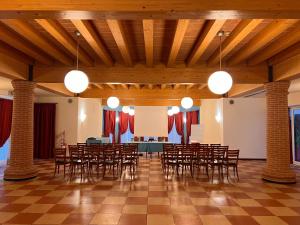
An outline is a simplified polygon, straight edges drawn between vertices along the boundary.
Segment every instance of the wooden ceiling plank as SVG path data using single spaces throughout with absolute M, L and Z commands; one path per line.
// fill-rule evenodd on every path
M 29 43 L 25 40 L 18 36 L 7 28 L 3 23 L 0 23 L 0 31 L 1 35 L 0 36 L 0 40 L 1 40 L 14 48 L 15 48 L 29 56 L 33 58 L 37 61 L 43 64 L 49 65 L 53 64 L 53 59 L 44 54 L 40 51 L 36 49 L 34 49 L 34 46 L 29 46 Z
M 165 84 L 161 84 L 161 89 L 166 89 L 167 85 Z
M 188 66 L 192 66 L 196 64 L 198 60 L 202 57 L 206 49 L 216 36 L 219 30 L 220 31 L 226 20 L 211 20 L 206 22 L 204 27 L 198 39 L 197 40 L 196 44 L 190 55 L 188 56 L 187 60 L 187 64 Z
M 187 84 L 186 87 L 186 89 L 190 89 L 194 87 L 196 85 L 194 84 Z
M 177 23 L 176 28 L 172 43 L 168 59 L 167 64 L 168 67 L 171 67 L 175 65 L 176 59 L 183 41 L 185 33 L 189 24 L 189 20 L 187 19 L 181 19 L 177 21 Z
M 71 20 L 73 24 L 76 28 L 81 34 L 90 46 L 104 63 L 108 66 L 112 66 L 113 64 L 113 60 L 109 52 L 99 37 L 98 34 L 93 27 L 90 21 L 84 20 Z
M 300 54 L 300 42 L 298 42 L 298 43 L 290 47 L 289 47 L 281 52 L 277 54 L 268 60 L 268 64 L 271 65 L 277 64 L 286 60 L 299 54 Z
M 153 89 L 153 84 L 148 84 L 148 88 L 151 89 Z
M 119 84 L 124 88 L 122 89 L 128 89 L 128 85 L 123 83 Z
M 181 103 L 181 99 L 120 99 L 120 105 L 124 105 L 143 106 L 169 106 L 180 105 Z M 199 99 L 193 99 L 194 105 L 196 106 L 200 106 L 201 104 L 201 100 Z M 103 102 L 107 103 L 107 99 L 103 99 Z
M 42 5 L 40 0 L 15 0 L 11 1 L 1 1 L 1 14 L 9 18 L 13 16 L 26 17 L 32 16 L 43 18 L 43 16 L 54 16 L 62 18 L 79 18 L 92 19 L 96 18 L 100 19 L 107 18 L 133 18 L 137 19 L 146 18 L 166 18 L 170 19 L 187 18 L 206 18 L 210 19 L 219 18 L 226 18 L 230 19 L 237 18 L 299 18 L 300 10 L 300 5 L 299 1 L 291 0 L 273 0 L 237 1 L 230 1 L 218 0 L 214 1 L 200 0 L 179 0 L 157 1 L 141 0 L 137 1 L 127 0 L 118 1 L 104 0 L 99 1 L 95 0 L 44 0 Z
M 65 88 L 64 84 L 56 83 L 58 84 L 48 83 L 37 83 L 36 87 L 46 91 L 54 93 L 59 95 L 68 97 L 69 96 L 74 96 L 74 93 L 73 93 L 69 91 Z
M 154 67 L 150 68 L 143 64 L 137 64 L 133 67 L 128 67 L 117 64 L 113 67 L 109 67 L 101 65 L 98 65 L 94 67 L 81 67 L 81 69 L 88 74 L 90 82 L 95 83 L 113 83 L 160 84 L 171 84 L 194 83 L 207 83 L 209 75 L 219 68 L 217 67 L 209 67 L 204 64 L 186 68 L 184 64 L 177 65 L 176 68 L 169 68 L 162 64 L 155 65 Z M 224 70 L 228 71 L 232 76 L 235 83 L 263 83 L 268 81 L 268 74 L 266 65 L 248 66 L 241 66 L 229 67 L 225 66 Z M 63 66 L 57 66 L 53 67 L 49 66 L 35 66 L 34 79 L 39 82 L 54 82 L 63 83 L 64 75 L 73 67 Z
M 198 88 L 198 90 L 200 90 L 207 87 L 207 84 L 200 84 Z
M 54 46 L 51 44 L 45 39 L 30 25 L 24 21 L 20 20 L 12 19 L 4 19 L 6 20 L 2 20 L 2 22 L 18 33 L 32 43 L 37 46 L 42 50 L 46 52 L 54 58 L 66 65 L 73 65 L 73 60 L 71 59 L 58 49 L 57 46 Z
M 180 85 L 181 84 L 174 84 L 173 89 L 176 89 L 174 90 L 179 89 Z
M 153 55 L 153 48 L 154 44 L 153 43 L 154 39 L 153 38 L 154 26 L 154 22 L 153 20 L 145 19 L 147 20 L 143 20 L 143 30 L 145 47 L 146 63 L 146 64 L 148 67 L 152 67 L 153 65 L 153 60 L 154 62 Z
M 28 65 L 33 65 L 34 63 L 34 59 L 28 56 L 22 52 L 19 51 L 2 42 L 0 42 L 0 52 L 5 55 L 11 58 L 15 59 Z
M 235 84 L 231 89 L 228 94 L 229 96 L 227 97 L 241 97 L 247 95 L 253 94 L 259 91 L 265 90 L 264 89 L 264 85 L 262 84 Z
M 63 46 L 71 53 L 76 57 L 77 55 L 77 43 L 57 21 L 44 19 L 36 19 L 35 21 L 45 30 Z M 87 66 L 91 66 L 93 65 L 93 61 L 87 53 L 80 47 L 79 46 L 78 53 L 78 57 L 81 62 L 85 65 Z
M 116 88 L 117 87 L 113 84 L 107 83 L 106 85 L 111 89 L 115 90 Z
M 276 20 L 271 23 L 267 26 L 254 37 L 242 48 L 235 54 L 232 57 L 227 60 L 228 65 L 236 65 L 246 60 L 269 43 L 271 41 L 278 36 L 283 32 L 292 26 L 298 21 L 296 20 L 292 20 L 289 19 L 285 20 Z
M 127 66 L 131 66 L 133 65 L 133 61 L 131 56 L 128 44 L 121 21 L 117 20 L 108 19 L 107 22 L 108 25 L 116 43 L 118 47 L 124 61 Z
M 287 48 L 299 42 L 300 40 L 300 23 L 297 24 L 297 25 L 286 34 L 278 39 L 274 42 L 273 42 L 265 48 L 264 48 L 256 54 L 250 59 L 248 60 L 248 64 L 251 65 L 256 65 L 263 62 Z
M 176 89 L 178 90 L 170 89 L 131 89 L 127 90 L 123 89 L 118 89 L 114 90 L 110 89 L 106 89 L 102 90 L 98 89 L 90 89 L 81 94 L 82 97 L 90 97 L 107 98 L 111 96 L 115 96 L 119 98 L 135 99 L 181 99 L 182 97 L 189 96 L 194 99 L 209 98 L 217 98 L 221 96 L 219 96 L 214 94 L 207 89 L 200 90 L 194 89 L 189 90 L 183 89 Z
M 98 88 L 100 89 L 104 89 L 103 85 L 101 84 L 94 83 L 93 85 Z
M 222 48 L 221 57 L 223 58 L 228 55 L 231 51 L 249 35 L 263 20 L 264 19 L 245 19 L 247 20 L 242 20 L 237 26 L 223 42 L 222 44 Z M 208 61 L 208 65 L 216 65 L 219 61 L 220 54 L 219 50 L 216 50 L 211 56 Z
M 300 54 L 298 54 L 288 59 L 277 64 L 274 64 L 273 67 L 274 79 L 275 81 L 284 80 L 291 80 L 296 79 L 300 77 L 300 63 L 299 65 L 300 59 Z

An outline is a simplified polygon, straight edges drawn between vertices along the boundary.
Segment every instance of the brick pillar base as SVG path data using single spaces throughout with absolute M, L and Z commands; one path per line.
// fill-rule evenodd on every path
M 37 171 L 33 165 L 33 103 L 34 97 L 33 90 L 35 86 L 35 83 L 29 81 L 21 80 L 13 80 L 12 83 L 14 89 L 13 110 L 12 122 L 11 137 L 11 144 L 10 157 L 9 164 L 4 173 L 4 179 L 9 180 L 14 180 L 27 179 L 31 178 L 36 177 Z
M 265 84 L 267 104 L 267 164 L 263 172 L 263 179 L 274 182 L 287 183 L 292 183 L 296 182 L 296 177 L 294 172 L 290 168 L 290 156 L 289 129 L 288 106 L 288 93 L 289 81 L 279 81 L 277 82 L 272 82 Z

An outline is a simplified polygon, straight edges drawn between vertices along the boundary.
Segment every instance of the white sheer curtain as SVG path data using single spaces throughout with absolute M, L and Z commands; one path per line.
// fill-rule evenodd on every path
M 178 135 L 177 130 L 176 132 L 175 119 L 173 125 L 171 132 L 168 135 L 168 141 L 172 143 L 179 144 L 181 143 L 181 135 Z

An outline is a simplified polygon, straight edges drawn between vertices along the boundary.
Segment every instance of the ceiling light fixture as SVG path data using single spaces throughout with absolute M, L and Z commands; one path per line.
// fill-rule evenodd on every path
M 118 98 L 116 97 L 110 97 L 107 99 L 107 103 L 108 107 L 112 108 L 113 109 L 117 108 L 118 107 L 120 102 Z
M 193 99 L 189 97 L 186 97 L 182 98 L 181 102 L 181 106 L 186 109 L 188 109 L 192 107 L 193 105 Z
M 222 37 L 225 35 L 229 35 L 224 32 L 224 31 L 220 31 L 216 34 L 219 38 L 220 43 L 219 48 L 219 62 L 220 70 L 215 72 L 211 74 L 208 80 L 208 86 L 209 88 L 213 93 L 221 95 L 226 93 L 231 89 L 233 81 L 231 75 L 227 72 L 222 70 Z
M 172 109 L 168 109 L 168 113 L 167 111 L 168 115 L 169 116 L 173 116 L 174 113 L 173 113 Z
M 122 108 L 122 112 L 125 113 L 129 113 L 130 109 L 130 107 L 128 106 L 123 106 Z
M 79 42 L 79 38 L 80 34 L 77 30 L 76 34 L 77 38 L 76 61 L 76 69 L 74 70 L 69 71 L 65 76 L 64 81 L 65 87 L 70 91 L 77 94 L 82 92 L 86 90 L 89 84 L 89 80 L 88 77 L 83 71 L 79 70 L 78 69 L 78 56 Z
M 173 106 L 171 109 L 174 115 L 175 114 L 176 114 L 180 112 L 180 108 L 177 106 Z
M 130 108 L 129 113 L 130 116 L 134 116 L 135 114 L 135 110 L 132 108 Z

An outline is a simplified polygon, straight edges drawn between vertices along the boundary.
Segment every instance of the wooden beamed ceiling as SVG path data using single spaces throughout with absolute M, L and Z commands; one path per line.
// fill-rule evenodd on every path
M 286 66 L 277 66 L 284 61 L 292 58 L 297 70 L 297 62 L 294 58 L 300 55 L 300 19 L 228 19 L 220 18 L 209 20 L 189 18 L 180 18 L 176 20 L 155 19 L 126 19 L 108 18 L 88 20 L 76 17 L 68 19 L 54 18 L 50 15 L 49 18 L 9 19 L 4 18 L 0 20 L 0 56 L 5 58 L 0 64 L 10 63 L 9 58 L 22 64 L 25 68 L 16 68 L 12 65 L 6 65 L 0 69 L 0 75 L 12 78 L 27 78 L 27 73 L 23 74 L 29 64 L 34 64 L 34 80 L 46 89 L 66 95 L 71 93 L 62 91 L 64 74 L 76 66 L 77 40 L 80 45 L 78 50 L 79 60 L 79 67 L 88 74 L 91 84 L 89 89 L 80 96 L 87 96 L 107 98 L 107 93 L 113 93 L 132 98 L 135 93 L 137 98 L 142 98 L 145 91 L 153 92 L 152 98 L 158 99 L 160 94 L 169 98 L 173 93 L 175 100 L 181 96 L 190 94 L 198 99 L 216 96 L 208 92 L 207 83 L 208 76 L 218 68 L 219 58 L 219 39 L 216 35 L 221 29 L 230 34 L 222 38 L 222 50 L 223 68 L 232 74 L 235 86 L 228 96 L 239 96 L 244 91 L 248 93 L 251 88 L 255 89 L 268 81 L 267 69 L 268 65 L 273 65 L 282 74 L 276 75 L 282 79 L 289 79 L 297 77 L 294 71 Z M 75 31 L 79 31 L 81 36 L 77 38 Z

